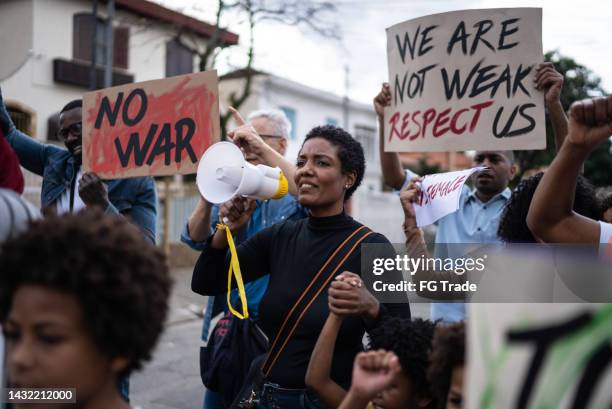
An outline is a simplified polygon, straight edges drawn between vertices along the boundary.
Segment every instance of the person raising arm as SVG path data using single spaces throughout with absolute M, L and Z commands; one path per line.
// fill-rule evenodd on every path
M 238 112 L 233 107 L 229 107 L 233 118 L 237 125 L 237 128 L 229 133 L 228 135 L 234 143 L 244 150 L 247 154 L 251 154 L 259 158 L 261 162 L 268 166 L 280 168 L 284 174 L 288 182 L 288 189 L 290 194 L 296 196 L 298 192 L 294 177 L 296 170 L 296 166 L 285 158 L 265 142 L 252 125 L 246 122 Z
M 570 109 L 568 134 L 567 139 L 542 179 L 534 195 L 527 217 L 527 223 L 534 236 L 540 241 L 552 243 L 591 243 L 608 242 L 612 233 L 612 226 L 607 223 L 601 223 L 577 214 L 572 210 L 577 178 L 585 161 L 596 146 L 608 139 L 612 133 L 612 96 L 581 100 L 574 103 Z

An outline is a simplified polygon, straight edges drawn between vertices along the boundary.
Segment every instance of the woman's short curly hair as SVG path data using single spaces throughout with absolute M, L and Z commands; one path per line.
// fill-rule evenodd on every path
M 430 358 L 430 364 L 427 374 L 435 400 L 438 402 L 438 407 L 442 409 L 446 407 L 446 403 L 451 383 L 452 373 L 455 368 L 464 366 L 465 362 L 465 324 L 462 322 L 451 324 L 438 324 L 432 342 L 432 350 Z
M 323 138 L 338 148 L 338 156 L 340 160 L 343 175 L 354 171 L 356 176 L 355 183 L 347 190 L 344 200 L 348 200 L 361 183 L 365 172 L 365 158 L 363 149 L 360 143 L 342 128 L 331 125 L 326 125 L 322 126 L 318 126 L 309 131 L 305 138 L 304 142 L 314 138 Z
M 536 241 L 527 225 L 526 219 L 533 196 L 543 176 L 542 172 L 523 180 L 517 185 L 505 207 L 501 216 L 497 234 L 502 241 L 509 243 L 532 243 Z M 575 212 L 595 220 L 600 220 L 602 215 L 601 208 L 594 188 L 587 179 L 580 175 L 577 180 L 576 190 L 573 208 Z M 556 205 L 552 202 L 551 207 Z
M 429 357 L 432 346 L 432 340 L 436 323 L 418 318 L 413 319 L 390 317 L 383 321 L 369 333 L 370 337 L 370 350 L 382 349 L 393 352 L 397 355 L 403 372 L 409 379 L 420 396 L 431 397 L 431 388 L 426 375 L 429 364 Z
M 106 215 L 101 210 L 87 210 L 78 214 L 50 217 L 33 223 L 25 233 L 3 244 L 0 258 L 0 322 L 5 322 L 10 311 L 14 295 L 20 286 L 27 285 L 42 286 L 74 295 L 79 303 L 85 327 L 100 352 L 110 357 L 126 357 L 130 363 L 122 375 L 141 368 L 143 363 L 151 358 L 152 351 L 162 331 L 167 314 L 171 282 L 165 257 L 161 251 L 145 239 L 139 230 L 125 219 Z

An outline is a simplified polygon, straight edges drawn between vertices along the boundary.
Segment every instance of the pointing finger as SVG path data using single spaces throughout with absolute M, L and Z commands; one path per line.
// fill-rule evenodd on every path
M 241 126 L 246 124 L 246 122 L 239 113 L 236 109 L 230 106 L 229 109 L 231 113 L 234 120 L 238 126 Z

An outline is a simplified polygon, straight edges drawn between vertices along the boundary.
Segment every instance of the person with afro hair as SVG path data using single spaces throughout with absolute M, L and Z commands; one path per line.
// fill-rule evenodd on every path
M 152 351 L 162 331 L 167 312 L 171 283 L 164 255 L 144 238 L 138 229 L 123 219 L 106 215 L 100 210 L 88 210 L 82 213 L 51 217 L 33 223 L 25 233 L 4 243 L 0 251 L 0 319 L 6 341 L 6 360 L 9 386 L 16 388 L 75 388 L 76 404 L 83 408 L 129 408 L 128 403 L 121 396 L 117 386 L 120 378 L 142 367 L 143 363 L 151 358 Z
M 435 331 L 432 344 L 432 352 L 430 358 L 430 363 L 427 374 L 432 390 L 434 398 L 438 404 L 438 409 L 459 409 L 463 408 L 464 384 L 465 348 L 465 326 L 464 322 L 460 322 L 451 325 L 439 324 Z
M 530 205 L 535 192 L 544 174 L 541 172 L 533 176 L 524 179 L 517 185 L 503 211 L 498 230 L 498 237 L 503 241 L 507 243 L 535 243 L 536 240 L 528 226 L 526 221 Z M 580 215 L 596 220 L 600 220 L 602 215 L 600 206 L 596 196 L 595 189 L 584 176 L 580 175 L 577 179 L 577 184 L 574 197 L 573 210 Z
M 372 352 L 366 360 L 376 360 L 383 356 L 393 357 L 397 362 L 398 372 L 386 378 L 390 383 L 378 383 L 376 388 L 371 380 L 364 379 L 366 389 L 358 385 L 346 403 L 350 407 L 363 407 L 377 394 L 374 404 L 379 407 L 390 408 L 427 408 L 432 406 L 426 374 L 429 352 L 435 324 L 430 321 L 416 319 L 412 321 L 408 318 L 388 317 L 378 326 L 369 331 L 371 341 L 370 346 Z M 321 399 L 330 408 L 338 408 L 347 396 L 346 389 L 332 380 L 330 376 L 334 349 L 344 318 L 342 311 L 333 305 L 336 290 L 333 285 L 329 290 L 330 313 L 320 334 L 310 359 L 306 375 L 306 383 Z M 357 288 L 362 285 L 360 277 L 353 273 L 343 272 L 333 283 L 342 282 Z M 355 385 L 355 371 L 360 371 L 360 361 L 355 361 L 353 372 L 353 385 Z
M 390 317 L 370 332 L 370 351 L 358 355 L 355 360 L 351 386 L 339 408 L 344 409 L 382 408 L 387 409 L 416 409 L 435 408 L 435 403 L 427 376 L 432 340 L 436 323 L 418 318 L 413 320 L 395 317 Z
M 348 132 L 335 126 L 327 125 L 313 128 L 306 136 L 298 155 L 293 175 L 298 202 L 309 211 L 309 217 L 298 220 L 286 220 L 260 231 L 236 247 L 243 282 L 251 282 L 266 274 L 271 275 L 268 288 L 260 304 L 258 322 L 270 340 L 283 333 L 285 317 L 292 311 L 299 311 L 304 319 L 292 326 L 291 333 L 280 352 L 266 365 L 265 381 L 260 398 L 261 407 L 303 408 L 306 400 L 311 406 L 320 407 L 318 397 L 307 388 L 305 380 L 309 359 L 332 306 L 336 307 L 345 317 L 334 353 L 331 377 L 340 385 L 349 385 L 353 360 L 362 349 L 362 338 L 366 331 L 375 326 L 386 316 L 411 317 L 407 294 L 395 293 L 390 301 L 382 304 L 363 286 L 352 286 L 343 282 L 333 283 L 335 293 L 329 302 L 324 291 L 313 292 L 307 305 L 299 305 L 324 267 L 342 243 L 353 237 L 362 238 L 361 244 L 377 243 L 381 257 L 394 258 L 396 254 L 388 239 L 379 233 L 374 233 L 345 213 L 345 204 L 362 181 L 365 169 L 365 160 L 362 147 Z M 228 291 L 227 273 L 231 259 L 228 249 L 227 232 L 219 228 L 206 242 L 194 269 L 192 280 L 192 290 L 203 295 L 217 295 Z M 250 154 L 253 150 L 252 143 L 263 145 L 261 139 L 250 125 L 244 125 L 231 133 L 233 140 Z M 353 253 L 342 260 L 329 275 L 337 276 L 344 271 L 358 274 L 362 272 L 361 247 L 355 244 Z M 232 233 L 240 232 L 251 216 L 235 209 L 225 214 L 227 225 Z M 392 281 L 402 279 L 401 270 L 386 271 L 386 277 Z

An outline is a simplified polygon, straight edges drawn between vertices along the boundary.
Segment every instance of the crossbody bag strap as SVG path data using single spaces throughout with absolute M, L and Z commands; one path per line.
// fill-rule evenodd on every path
M 301 320 L 314 301 L 327 286 L 336 274 L 339 269 L 365 238 L 374 233 L 365 226 L 360 226 L 347 237 L 335 250 L 328 258 L 316 275 L 291 308 L 285 318 L 271 345 L 265 361 L 262 367 L 262 371 L 265 377 L 268 377 L 274 365 L 285 348 L 289 340 L 295 331 Z

